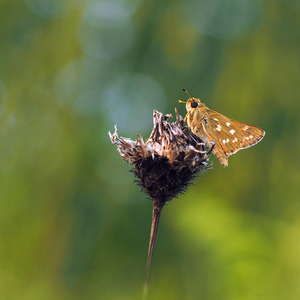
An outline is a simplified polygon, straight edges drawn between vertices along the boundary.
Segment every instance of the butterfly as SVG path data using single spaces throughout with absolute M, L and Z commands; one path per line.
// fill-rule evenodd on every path
M 228 166 L 228 157 L 238 151 L 252 146 L 261 141 L 265 134 L 265 131 L 255 126 L 247 124 L 228 118 L 221 114 L 206 107 L 199 99 L 192 97 L 188 94 L 190 98 L 185 102 L 178 99 L 178 102 L 186 104 L 187 113 L 184 119 L 187 123 L 193 133 L 203 140 L 208 145 L 214 145 L 213 152 L 223 166 Z M 184 88 L 183 90 L 188 93 Z

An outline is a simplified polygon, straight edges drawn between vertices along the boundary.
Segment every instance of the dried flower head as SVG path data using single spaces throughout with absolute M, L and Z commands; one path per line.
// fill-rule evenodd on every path
M 208 157 L 212 149 L 205 151 L 205 145 L 202 140 L 191 132 L 188 127 L 184 125 L 184 121 L 175 108 L 176 116 L 176 122 L 170 123 L 166 121 L 173 116 L 169 114 L 163 117 L 163 114 L 155 110 L 153 114 L 154 126 L 150 136 L 146 143 L 137 133 L 138 141 L 134 141 L 128 138 L 118 137 L 117 128 L 115 125 L 115 131 L 113 135 L 109 132 L 110 140 L 118 146 L 118 151 L 125 161 L 133 165 L 133 171 L 137 179 L 138 183 L 147 194 L 151 197 L 153 201 L 157 201 L 164 205 L 166 201 L 170 200 L 186 189 L 198 173 L 207 169 Z

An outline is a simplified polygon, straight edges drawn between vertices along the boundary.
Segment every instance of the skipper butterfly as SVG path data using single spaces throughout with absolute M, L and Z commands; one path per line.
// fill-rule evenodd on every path
M 184 119 L 187 123 L 193 133 L 203 140 L 208 145 L 214 145 L 213 152 L 223 166 L 228 166 L 228 157 L 238 151 L 252 146 L 261 141 L 266 132 L 258 127 L 230 119 L 219 113 L 209 109 L 199 99 L 192 97 L 188 94 L 190 98 L 186 102 L 179 100 L 178 102 L 186 104 L 187 113 Z M 185 92 L 188 92 L 184 89 Z

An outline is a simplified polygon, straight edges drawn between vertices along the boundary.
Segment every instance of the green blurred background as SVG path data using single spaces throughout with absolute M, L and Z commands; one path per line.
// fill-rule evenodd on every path
M 133 182 L 133 176 L 106 134 L 117 124 L 121 136 L 136 138 L 137 131 L 146 139 L 152 130 L 152 109 L 174 114 L 174 106 L 185 116 L 185 105 L 176 103 L 178 99 L 187 100 L 187 95 L 181 91 L 184 86 L 193 97 L 200 97 L 207 106 L 231 118 L 263 128 L 267 132 L 262 142 L 229 158 L 229 167 L 225 168 L 213 157 L 213 169 L 205 173 L 185 194 L 174 200 L 163 210 L 154 257 L 150 289 L 150 299 L 199 299 L 203 300 L 300 299 L 300 122 L 300 2 L 296 0 L 194 0 L 190 1 L 104 0 L 1 0 L 0 5 L 0 292 L 1 299 L 140 299 L 144 281 L 152 208 L 152 203 Z

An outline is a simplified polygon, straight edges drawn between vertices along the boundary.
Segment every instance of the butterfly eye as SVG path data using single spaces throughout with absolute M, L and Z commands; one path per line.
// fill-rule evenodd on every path
M 192 108 L 196 108 L 198 106 L 198 102 L 195 101 L 191 103 Z

